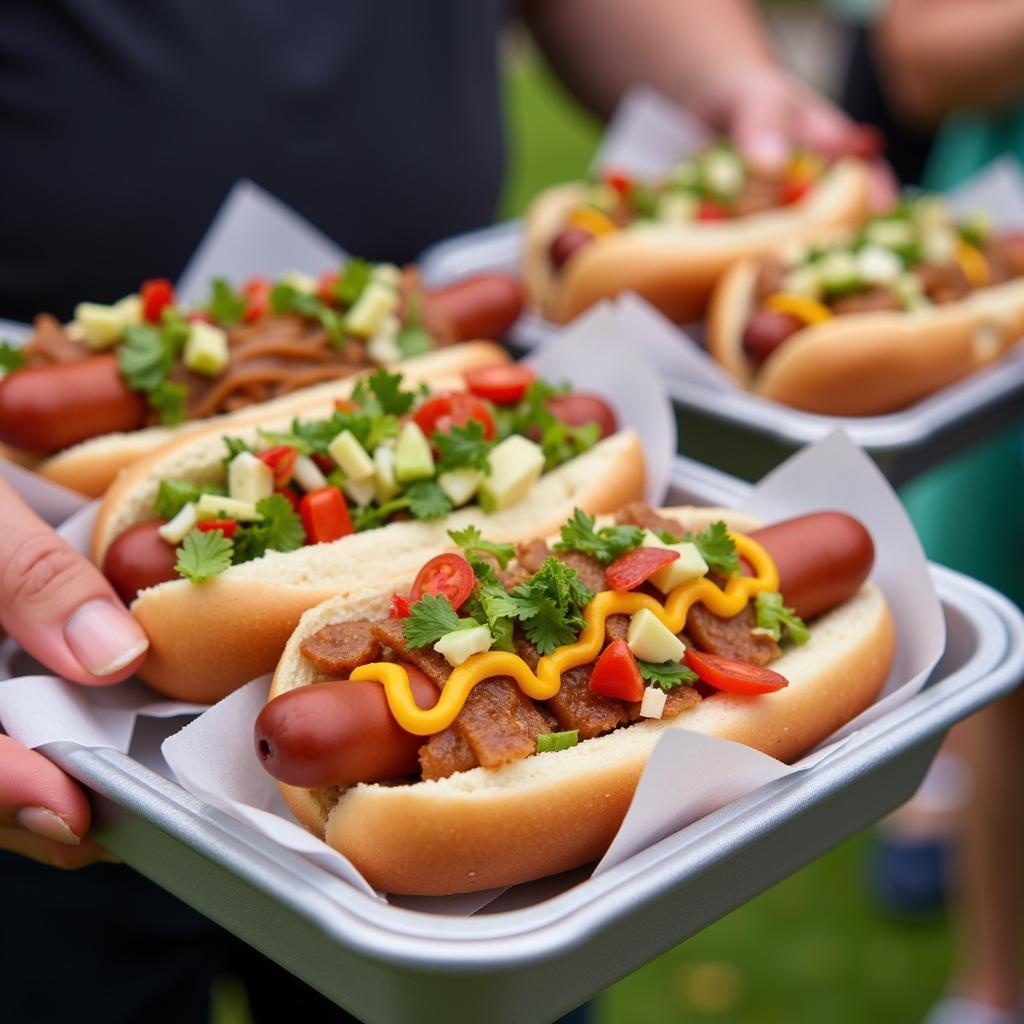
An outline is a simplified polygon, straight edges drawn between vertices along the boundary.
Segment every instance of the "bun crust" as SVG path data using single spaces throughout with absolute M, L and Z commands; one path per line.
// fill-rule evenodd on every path
M 535 201 L 527 214 L 525 232 L 524 279 L 532 301 L 546 318 L 564 324 L 596 302 L 627 290 L 636 292 L 675 322 L 688 322 L 701 317 L 715 283 L 728 266 L 742 258 L 772 250 L 778 245 L 811 237 L 831 226 L 855 224 L 868 214 L 868 171 L 861 161 L 845 159 L 832 166 L 806 198 L 789 206 L 728 221 L 682 225 L 657 225 L 648 229 L 620 231 L 600 237 L 574 253 L 556 274 L 551 266 L 548 249 L 570 210 L 579 204 L 586 192 L 583 185 L 564 185 L 548 190 Z
M 709 313 L 707 334 L 710 353 L 743 385 L 763 397 L 806 411 L 838 416 L 867 416 L 894 412 L 988 365 L 1008 351 L 1024 333 L 1024 278 L 972 292 L 964 300 L 911 312 L 870 312 L 846 314 L 797 331 L 755 371 L 742 349 L 742 335 L 754 303 L 758 264 L 753 258 L 737 264 L 726 273 L 715 292 Z
M 382 586 L 388 597 L 410 579 L 430 556 L 456 548 L 447 531 L 478 522 L 493 539 L 513 541 L 555 530 L 579 507 L 593 513 L 608 511 L 642 495 L 645 483 L 644 462 L 639 440 L 633 431 L 623 431 L 604 440 L 588 452 L 544 475 L 523 501 L 488 516 L 477 507 L 463 508 L 440 520 L 396 522 L 327 544 L 311 545 L 289 553 L 271 552 L 259 559 L 231 567 L 218 577 L 197 586 L 181 579 L 142 590 L 130 608 L 150 638 L 149 653 L 138 675 L 160 692 L 181 700 L 213 702 L 252 678 L 272 670 L 304 611 L 331 597 L 363 603 L 363 595 Z M 220 431 L 194 437 L 127 471 L 108 493 L 96 527 L 93 553 L 98 564 L 111 540 L 133 523 L 148 518 L 157 480 L 165 474 L 209 481 L 219 472 Z M 233 432 L 244 438 L 257 429 L 253 426 Z
M 273 400 L 220 416 L 186 423 L 172 427 L 150 427 L 137 431 L 104 435 L 80 443 L 42 461 L 34 467 L 39 474 L 57 483 L 90 497 L 100 497 L 124 468 L 169 443 L 214 427 L 220 430 L 232 429 L 237 424 L 268 416 L 293 415 L 308 405 L 347 397 L 355 383 L 364 373 L 295 390 Z M 508 361 L 508 356 L 501 347 L 491 342 L 475 341 L 446 347 L 397 365 L 403 372 L 422 380 L 438 374 L 459 374 L 478 367 Z
M 891 615 L 882 593 L 868 582 L 852 599 L 815 620 L 810 643 L 789 650 L 772 666 L 790 679 L 787 689 L 756 699 L 718 693 L 673 720 L 640 722 L 556 754 L 535 755 L 498 770 L 477 768 L 439 780 L 402 785 L 360 785 L 347 789 L 307 790 L 281 785 L 282 794 L 298 821 L 347 857 L 373 886 L 392 893 L 436 895 L 505 886 L 570 869 L 600 858 L 618 830 L 648 758 L 663 729 L 684 728 L 744 743 L 789 762 L 817 744 L 873 702 L 889 673 L 895 642 Z M 298 652 L 301 639 L 333 621 L 386 614 L 387 595 L 377 588 L 357 602 L 338 598 L 306 613 L 286 647 L 272 683 L 270 697 L 323 678 Z M 725 518 L 734 529 L 753 530 L 757 522 L 726 510 L 679 508 L 661 511 L 690 529 L 700 529 L 715 519 Z

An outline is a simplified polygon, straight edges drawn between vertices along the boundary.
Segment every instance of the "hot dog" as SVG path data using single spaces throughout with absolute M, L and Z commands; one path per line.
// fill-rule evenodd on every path
M 429 394 L 416 389 L 417 380 L 379 369 L 352 387 L 345 401 L 328 400 L 304 408 L 300 416 L 254 417 L 186 437 L 128 468 L 108 490 L 96 521 L 92 555 L 149 634 L 151 650 L 139 674 L 161 692 L 193 700 L 215 700 L 256 675 L 271 670 L 301 612 L 333 594 L 355 592 L 368 581 L 404 572 L 426 552 L 440 553 L 453 547 L 446 530 L 482 515 L 497 536 L 519 538 L 540 522 L 555 525 L 575 505 L 600 511 L 640 495 L 644 485 L 643 460 L 635 434 L 616 430 L 614 411 L 596 396 L 573 396 L 534 378 L 528 368 L 493 364 L 485 375 L 431 376 Z
M 927 196 L 905 201 L 893 212 L 868 222 L 855 232 L 831 232 L 810 245 L 799 245 L 738 263 L 724 275 L 711 300 L 707 336 L 710 353 L 743 385 L 765 397 L 812 412 L 856 416 L 894 412 L 988 364 L 1008 350 L 1024 331 L 1024 235 L 1014 232 L 998 234 L 980 217 L 956 222 L 938 197 Z
M 435 291 L 423 290 L 415 271 L 353 260 L 344 269 L 316 280 L 293 274 L 275 283 L 254 278 L 236 294 L 225 281 L 214 282 L 208 304 L 191 310 L 176 303 L 169 281 L 146 281 L 138 293 L 110 306 L 82 303 L 67 329 L 47 315 L 37 318 L 35 334 L 25 346 L 25 366 L 0 380 L 0 442 L 43 461 L 38 470 L 55 481 L 93 495 L 101 493 L 118 469 L 140 453 L 166 442 L 169 430 L 186 430 L 195 422 L 271 401 L 301 402 L 308 387 L 349 376 L 363 368 L 402 361 L 454 342 L 503 336 L 519 314 L 523 299 L 518 281 L 503 274 L 476 275 Z
M 571 184 L 550 189 L 535 200 L 526 216 L 524 274 L 529 299 L 546 318 L 565 323 L 599 300 L 629 290 L 639 294 L 671 318 L 682 323 L 701 317 L 716 279 L 737 259 L 770 250 L 783 242 L 806 238 L 826 227 L 858 223 L 868 212 L 868 175 L 862 146 L 859 151 L 834 155 L 831 165 L 820 155 L 798 153 L 784 173 L 771 177 L 746 166 L 737 152 L 722 141 L 680 162 L 663 181 L 647 182 L 617 172 L 608 173 L 598 185 Z
M 619 529 L 603 530 L 575 515 L 552 548 L 520 544 L 517 560 L 499 568 L 508 552 L 463 536 L 478 586 L 465 602 L 450 602 L 451 616 L 478 618 L 487 611 L 480 596 L 499 578 L 510 602 L 491 609 L 486 629 L 500 636 L 502 615 L 512 616 L 512 655 L 482 649 L 460 661 L 447 636 L 429 646 L 436 607 L 414 603 L 404 619 L 387 618 L 386 587 L 369 588 L 359 603 L 334 599 L 305 614 L 285 650 L 253 736 L 257 754 L 301 822 L 347 856 L 372 884 L 389 892 L 439 894 L 512 884 L 578 866 L 600 856 L 615 834 L 660 729 L 680 726 L 747 743 L 786 761 L 798 757 L 872 702 L 889 674 L 894 642 L 890 615 L 883 595 L 867 581 L 875 554 L 870 536 L 859 522 L 839 513 L 820 513 L 766 527 L 724 510 L 670 509 L 659 513 L 635 504 L 619 510 Z M 556 620 L 531 628 L 542 588 L 568 574 L 589 589 L 575 595 L 570 582 L 563 605 L 568 632 L 558 632 Z M 414 663 L 442 688 L 443 697 L 429 710 L 422 692 L 405 705 L 391 660 Z M 652 577 L 629 591 L 607 593 L 608 586 L 636 583 L 627 565 L 646 562 L 651 548 L 678 554 L 676 575 Z M 662 664 L 646 660 L 667 638 L 644 619 L 654 609 L 670 644 L 685 640 Z M 703 576 L 685 542 L 673 547 L 646 528 L 687 536 L 706 561 Z M 348 736 L 357 731 L 361 739 L 345 757 L 324 735 Z M 723 528 L 713 524 L 725 516 L 743 561 L 731 562 Z M 367 681 L 380 686 L 387 698 L 368 708 L 362 690 Z M 408 770 L 382 779 L 376 766 L 389 758 Z M 368 632 L 376 647 L 342 642 L 351 632 Z M 419 764 L 408 757 L 408 733 L 420 738 Z M 794 607 L 808 609 L 809 640 Z M 573 623 L 574 601 L 584 601 L 582 619 Z M 713 611 L 722 591 L 734 605 Z M 470 635 L 476 628 L 463 622 L 454 635 Z M 558 634 L 541 650 L 546 628 Z M 395 719 L 407 736 L 392 736 Z

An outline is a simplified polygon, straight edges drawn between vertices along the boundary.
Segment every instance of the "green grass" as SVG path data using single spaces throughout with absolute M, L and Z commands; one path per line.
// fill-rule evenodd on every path
M 943 988 L 950 957 L 948 929 L 942 919 L 907 924 L 885 918 L 870 905 L 863 882 L 869 840 L 862 835 L 841 846 L 610 988 L 599 1001 L 599 1024 L 676 1024 L 682 1020 L 745 1024 L 862 1024 L 866 1021 L 905 1022 L 918 1021 Z M 576 105 L 530 50 L 516 50 L 506 78 L 506 104 L 510 142 L 510 168 L 501 210 L 503 218 L 521 213 L 532 196 L 543 187 L 584 173 L 600 135 L 600 125 Z M 244 993 L 228 982 L 216 994 L 212 1024 L 248 1024 Z

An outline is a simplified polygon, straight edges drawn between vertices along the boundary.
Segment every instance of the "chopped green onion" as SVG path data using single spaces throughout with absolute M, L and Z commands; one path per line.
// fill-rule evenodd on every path
M 579 741 L 578 729 L 569 731 L 555 732 L 544 734 L 539 734 L 536 738 L 536 752 L 540 753 L 560 751 L 575 746 Z

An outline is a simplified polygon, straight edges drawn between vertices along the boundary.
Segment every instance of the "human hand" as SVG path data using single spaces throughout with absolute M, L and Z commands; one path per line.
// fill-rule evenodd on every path
M 881 157 L 881 139 L 873 128 L 856 124 L 830 102 L 787 72 L 771 64 L 751 64 L 726 68 L 703 83 L 695 108 L 698 115 L 714 129 L 728 134 L 745 157 L 756 167 L 769 171 L 778 170 L 785 164 L 794 148 L 804 146 L 832 159 L 850 155 L 871 160 L 871 205 L 876 212 L 889 208 L 898 197 L 898 185 L 891 169 Z
M 0 483 L 0 624 L 28 653 L 57 673 L 82 685 L 108 685 L 125 678 L 139 666 L 149 644 L 143 632 L 122 605 L 101 573 L 33 514 L 4 482 Z M 61 868 L 76 868 L 108 856 L 100 846 L 86 836 L 90 821 L 89 803 L 79 785 L 36 751 L 28 750 L 6 736 L 0 735 L 0 847 Z

